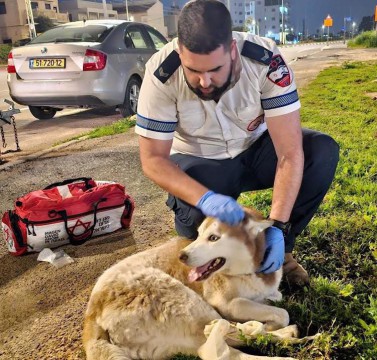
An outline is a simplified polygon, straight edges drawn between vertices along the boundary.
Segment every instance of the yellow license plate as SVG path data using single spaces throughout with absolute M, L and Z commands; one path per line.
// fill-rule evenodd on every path
M 30 69 L 51 68 L 64 68 L 66 67 L 66 63 L 65 58 L 35 58 L 29 60 L 29 67 Z

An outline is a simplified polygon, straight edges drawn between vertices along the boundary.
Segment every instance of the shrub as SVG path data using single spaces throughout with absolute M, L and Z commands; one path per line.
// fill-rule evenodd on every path
M 11 45 L 5 44 L 0 44 L 0 64 L 5 64 L 7 63 L 8 55 L 12 47 Z
M 354 40 L 350 41 L 349 40 L 348 46 L 351 47 L 357 47 L 376 48 L 377 46 L 377 32 L 375 31 L 369 31 L 361 34 L 357 36 Z

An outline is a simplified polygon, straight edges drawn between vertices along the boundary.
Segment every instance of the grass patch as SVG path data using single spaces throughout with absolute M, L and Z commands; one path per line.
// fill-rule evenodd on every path
M 135 126 L 136 122 L 135 117 L 131 117 L 129 118 L 125 118 L 115 122 L 109 125 L 98 127 L 85 135 L 89 138 L 96 138 L 106 136 L 114 135 L 123 133 L 128 131 L 131 127 Z
M 364 32 L 356 37 L 355 39 L 349 41 L 348 43 L 348 47 L 355 48 L 376 48 L 377 46 L 377 32 L 375 31 L 366 31 L 368 32 Z
M 274 356 L 288 356 L 300 359 L 323 359 L 362 360 L 377 359 L 377 166 L 377 102 L 365 94 L 377 91 L 376 72 L 377 62 L 369 63 L 354 62 L 324 70 L 310 85 L 301 91 L 302 115 L 303 126 L 325 132 L 334 137 L 340 145 L 341 153 L 335 179 L 319 210 L 303 234 L 297 239 L 296 256 L 309 271 L 311 276 L 311 286 L 300 289 L 289 289 L 286 283 L 282 283 L 283 301 L 279 304 L 289 311 L 292 323 L 297 323 L 302 336 L 319 333 L 323 334 L 313 342 L 298 345 L 274 344 L 262 337 L 248 344 L 247 351 L 255 355 Z M 242 204 L 255 207 L 268 215 L 271 202 L 271 190 L 241 194 Z M 194 357 L 178 356 L 174 360 L 198 359 Z
M 303 359 L 377 359 L 377 242 L 376 238 L 377 222 L 377 102 L 365 94 L 377 91 L 376 70 L 377 62 L 369 63 L 353 62 L 324 70 L 301 94 L 302 109 L 301 113 L 303 126 L 328 133 L 336 139 L 340 146 L 341 155 L 335 179 L 319 210 L 305 231 L 297 241 L 297 256 L 310 273 L 312 282 L 310 287 L 294 291 L 283 284 L 284 301 L 282 305 L 290 314 L 292 323 L 297 323 L 303 335 L 312 335 L 317 332 L 321 332 L 322 336 L 312 343 L 293 347 L 267 343 L 262 346 L 262 353 L 289 356 Z M 243 194 L 241 201 L 262 210 L 267 216 L 272 194 L 269 190 L 260 192 Z M 261 345 L 251 344 L 255 351 L 261 352 Z
M 126 132 L 132 127 L 134 127 L 136 123 L 136 119 L 135 115 L 130 117 L 121 119 L 111 124 L 103 126 L 98 127 L 87 133 L 84 133 L 58 143 L 55 146 L 66 142 L 79 139 L 83 137 L 91 139 L 119 134 Z

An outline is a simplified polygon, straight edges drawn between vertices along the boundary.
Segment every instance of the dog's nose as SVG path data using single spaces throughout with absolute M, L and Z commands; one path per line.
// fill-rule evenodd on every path
M 180 261 L 185 262 L 187 261 L 188 257 L 188 255 L 183 251 L 182 250 L 179 257 Z

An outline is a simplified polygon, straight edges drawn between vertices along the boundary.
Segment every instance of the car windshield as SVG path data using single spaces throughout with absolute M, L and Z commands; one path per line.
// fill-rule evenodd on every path
M 94 42 L 101 43 L 107 36 L 111 31 L 114 27 L 108 27 L 104 25 L 84 25 L 79 27 L 66 26 L 68 27 L 61 26 L 48 30 L 32 40 L 29 44 L 47 43 L 68 42 Z

